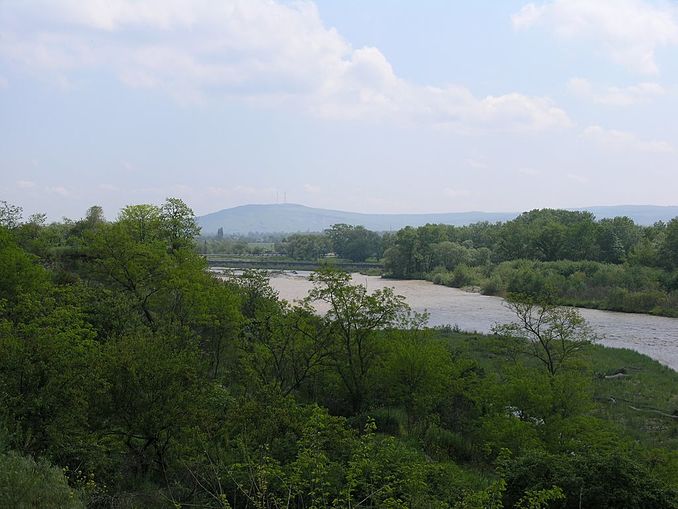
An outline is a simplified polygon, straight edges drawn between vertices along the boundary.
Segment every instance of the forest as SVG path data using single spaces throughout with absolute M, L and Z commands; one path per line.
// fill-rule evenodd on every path
M 496 292 L 505 292 L 517 319 L 486 336 L 427 326 L 426 315 L 412 311 L 402 297 L 387 289 L 369 293 L 343 272 L 327 267 L 312 274 L 313 287 L 305 301 L 290 303 L 279 299 L 263 272 L 246 271 L 240 276 L 218 278 L 211 274 L 195 240 L 199 233 L 192 210 L 179 199 L 169 198 L 161 205 L 130 205 L 113 222 L 105 219 L 101 207 L 91 207 L 83 219 L 49 223 L 43 214 L 23 219 L 20 207 L 0 203 L 0 500 L 4 507 L 83 508 L 446 508 L 450 509 L 513 508 L 678 508 L 678 373 L 634 352 L 602 348 L 576 311 L 558 306 L 547 291 L 552 284 L 560 299 L 604 299 L 595 289 L 623 284 L 621 302 L 641 292 L 655 292 L 675 300 L 678 236 L 678 221 L 642 229 L 623 219 L 597 222 L 585 214 L 540 210 L 503 225 L 480 224 L 461 228 L 434 226 L 402 230 L 388 238 L 342 225 L 326 234 L 335 245 L 358 236 L 365 258 L 383 256 L 388 271 L 394 277 L 451 277 L 467 271 L 466 285 L 496 283 Z M 581 282 L 582 293 L 558 294 L 571 278 Z M 513 282 L 512 273 L 543 282 L 528 288 Z M 606 276 L 604 284 L 589 284 L 589 279 Z M 329 311 L 316 313 L 319 302 Z

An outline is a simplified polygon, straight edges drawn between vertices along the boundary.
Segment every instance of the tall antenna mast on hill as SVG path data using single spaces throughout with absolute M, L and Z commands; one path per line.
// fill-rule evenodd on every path
M 279 204 L 279 191 L 276 191 L 276 204 Z
M 287 203 L 286 196 L 286 192 L 284 192 L 284 199 L 283 203 L 287 204 L 285 203 Z

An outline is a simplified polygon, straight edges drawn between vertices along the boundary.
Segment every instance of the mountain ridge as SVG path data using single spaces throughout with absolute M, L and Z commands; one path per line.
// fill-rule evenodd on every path
M 298 204 L 247 204 L 221 210 L 198 217 L 197 221 L 205 235 L 213 235 L 221 227 L 226 234 L 271 233 L 319 232 L 337 223 L 360 225 L 374 231 L 395 231 L 407 226 L 421 226 L 428 223 L 461 226 L 483 221 L 495 222 L 512 220 L 522 212 L 490 212 L 478 211 L 435 213 L 417 213 L 413 214 L 393 213 L 372 214 L 310 207 Z M 599 219 L 621 216 L 628 216 L 638 224 L 650 225 L 658 221 L 666 221 L 678 216 L 678 206 L 636 205 L 613 205 L 611 206 L 596 206 L 566 209 L 577 211 L 589 211 Z

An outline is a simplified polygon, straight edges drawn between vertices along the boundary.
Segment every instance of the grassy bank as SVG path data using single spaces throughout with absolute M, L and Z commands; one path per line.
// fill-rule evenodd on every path
M 579 368 L 582 373 L 586 373 L 591 383 L 590 391 L 591 405 L 586 414 L 608 421 L 647 447 L 678 451 L 678 372 L 644 355 L 631 350 L 612 348 L 594 344 L 587 346 L 580 360 Z M 436 329 L 434 336 L 447 343 L 457 357 L 474 359 L 487 375 L 501 380 L 519 364 L 537 372 L 539 368 L 536 361 L 524 358 L 514 359 L 512 344 L 495 336 Z
M 527 260 L 515 260 L 494 265 L 474 266 L 460 265 L 451 271 L 441 268 L 419 275 L 424 279 L 443 285 L 458 288 L 471 286 L 479 288 L 482 294 L 504 296 L 509 293 L 519 293 L 542 297 L 546 296 L 558 304 L 587 308 L 636 313 L 644 313 L 678 318 L 678 292 L 675 288 L 678 276 L 659 269 L 638 266 L 618 265 L 587 261 L 579 262 L 566 261 L 546 262 Z

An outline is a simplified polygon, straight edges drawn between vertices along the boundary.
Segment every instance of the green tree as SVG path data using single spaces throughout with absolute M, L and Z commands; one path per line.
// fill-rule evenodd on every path
M 408 226 L 402 229 L 397 232 L 393 241 L 393 245 L 384 251 L 384 268 L 386 273 L 394 277 L 408 278 L 413 277 L 421 272 L 420 261 L 421 257 L 418 251 L 418 247 L 419 243 L 416 229 Z
M 661 256 L 664 261 L 665 266 L 670 269 L 674 269 L 678 268 L 678 218 L 675 218 L 667 223 L 665 238 L 663 244 L 660 249 Z
M 367 395 L 369 377 L 379 357 L 380 349 L 376 336 L 378 331 L 395 327 L 412 328 L 421 325 L 422 317 L 412 313 L 404 298 L 396 294 L 389 288 L 377 290 L 370 294 L 365 286 L 351 284 L 351 276 L 345 272 L 329 269 L 322 269 L 313 273 L 310 278 L 314 285 L 307 298 L 308 303 L 319 301 L 326 303 L 330 307 L 325 317 L 336 342 L 332 354 L 332 363 L 349 396 L 352 410 L 356 413 L 362 409 Z
M 118 223 L 133 241 L 143 243 L 158 239 L 160 235 L 160 210 L 157 206 L 145 204 L 124 207 L 118 217 Z
M 335 253 L 341 258 L 345 258 L 357 262 L 361 262 L 371 257 L 375 257 L 379 258 L 381 255 L 381 240 L 378 234 L 367 229 L 362 226 L 354 226 L 343 224 L 335 224 L 328 230 L 326 230 L 326 234 L 331 241 Z
M 193 304 L 189 296 L 194 296 L 209 278 L 205 273 L 205 262 L 193 251 L 193 236 L 196 232 L 192 212 L 179 200 L 171 199 L 161 208 L 150 205 L 137 205 L 124 208 L 117 222 L 101 224 L 87 235 L 86 255 L 91 268 L 90 275 L 101 282 L 127 293 L 133 300 L 149 326 L 156 331 L 160 324 L 157 316 L 162 315 L 167 319 L 162 321 L 162 325 L 186 326 Z
M 493 328 L 493 333 L 500 335 L 523 339 L 521 351 L 541 362 L 551 376 L 555 375 L 563 366 L 574 358 L 585 346 L 596 339 L 595 335 L 590 327 L 575 308 L 561 307 L 545 302 L 540 302 L 528 297 L 514 295 L 507 300 L 507 307 L 515 314 L 516 322 L 498 325 Z
M 58 464 L 75 466 L 79 463 L 91 469 L 100 459 L 98 449 L 90 433 L 91 403 L 102 390 L 102 382 L 99 370 L 99 351 L 94 332 L 78 304 L 77 287 L 47 288 L 38 295 L 24 295 L 16 314 L 22 319 L 15 325 L 0 322 L 0 408 L 11 424 L 12 445 L 23 452 L 47 456 Z
M 104 350 L 103 375 L 108 389 L 98 402 L 96 426 L 96 434 L 103 443 L 107 443 L 113 455 L 123 453 L 135 476 L 143 478 L 149 475 L 161 478 L 174 462 L 179 450 L 190 443 L 189 437 L 197 430 L 210 425 L 212 411 L 208 404 L 210 393 L 216 388 L 204 379 L 202 375 L 205 371 L 200 352 L 194 342 L 186 342 L 181 339 L 154 335 L 139 335 L 116 339 L 107 343 Z
M 182 247 L 190 247 L 194 244 L 194 240 L 200 233 L 200 228 L 197 224 L 193 211 L 182 200 L 175 198 L 167 198 L 159 211 L 160 228 L 163 236 L 168 242 L 171 250 L 175 251 Z
M 457 243 L 448 241 L 444 241 L 431 246 L 433 253 L 433 265 L 438 266 L 442 266 L 449 271 L 453 270 L 460 264 L 471 264 L 471 254 L 469 249 Z
M 218 378 L 226 368 L 225 363 L 229 354 L 235 358 L 235 347 L 239 335 L 242 329 L 244 320 L 240 308 L 242 301 L 241 296 L 226 283 L 216 279 L 206 281 L 191 290 L 189 299 L 193 308 L 191 318 L 187 323 L 199 334 L 201 349 L 209 359 L 210 371 L 214 379 Z
M 636 460 L 621 452 L 609 454 L 587 453 L 557 455 L 545 453 L 541 451 L 535 451 L 507 460 L 502 469 L 507 487 L 504 500 L 508 507 L 513 507 L 526 491 L 558 485 L 566 497 L 560 507 L 567 509 L 634 509 L 638 508 L 671 509 L 678 505 L 678 491 L 658 480 L 649 469 Z
M 5 313 L 10 313 L 20 299 L 21 295 L 28 293 L 38 293 L 48 284 L 48 273 L 41 267 L 34 263 L 34 259 L 20 247 L 18 246 L 13 234 L 4 227 L 0 227 L 0 317 Z
M 330 241 L 326 236 L 317 234 L 294 234 L 289 236 L 280 244 L 279 249 L 291 258 L 303 260 L 316 260 L 322 257 L 331 250 Z
M 332 352 L 332 339 L 327 329 L 322 326 L 322 322 L 308 305 L 292 306 L 284 303 L 272 313 L 258 313 L 255 319 L 246 330 L 242 347 L 250 366 L 264 385 L 273 386 L 286 396 L 300 388 L 307 380 L 316 375 L 323 369 Z
M 604 219 L 599 222 L 598 233 L 598 242 L 600 249 L 600 256 L 602 261 L 613 263 L 619 263 L 623 262 L 626 256 L 638 241 L 640 237 L 640 230 L 629 217 L 616 217 L 612 219 Z
M 166 286 L 170 269 L 174 264 L 172 259 L 168 255 L 164 242 L 154 238 L 157 230 L 152 229 L 145 209 L 134 209 L 133 214 L 142 213 L 143 217 L 131 220 L 126 219 L 98 229 L 89 237 L 87 250 L 93 271 L 93 276 L 103 283 L 126 292 L 133 298 L 138 309 L 152 328 L 157 327 L 154 302 L 158 299 L 159 294 Z
M 555 222 L 551 222 L 541 228 L 536 237 L 536 245 L 541 259 L 549 261 L 557 260 L 562 258 L 563 254 L 566 237 L 566 227 L 559 223 Z
M 69 487 L 67 479 L 59 468 L 51 465 L 45 460 L 36 460 L 11 452 L 6 454 L 0 454 L 0 499 L 4 507 L 16 509 L 30 509 L 34 508 L 51 509 L 76 509 L 85 507 L 78 493 Z
M 17 228 L 20 224 L 23 212 L 23 208 L 10 204 L 4 200 L 0 200 L 0 227 L 11 229 Z
M 379 392 L 384 403 L 394 406 L 402 406 L 406 413 L 410 427 L 420 420 L 430 417 L 437 405 L 453 392 L 455 362 L 448 348 L 440 341 L 427 337 L 428 335 L 400 332 L 388 338 L 388 346 L 383 366 L 379 370 Z

